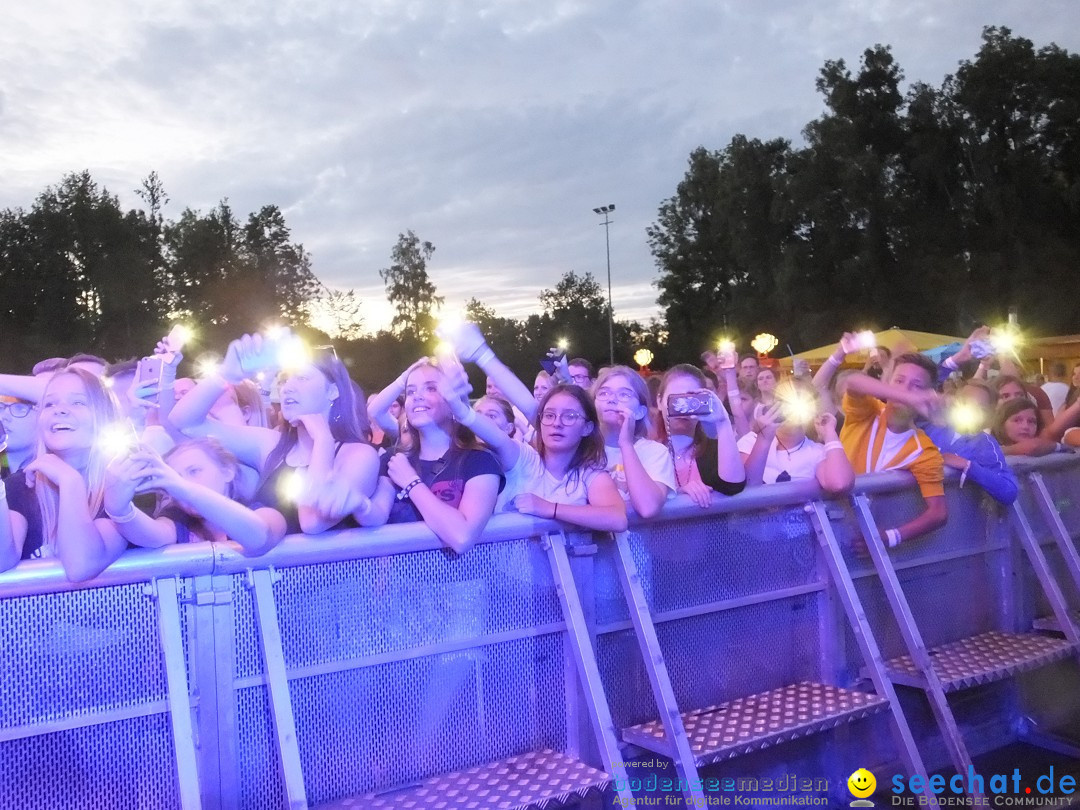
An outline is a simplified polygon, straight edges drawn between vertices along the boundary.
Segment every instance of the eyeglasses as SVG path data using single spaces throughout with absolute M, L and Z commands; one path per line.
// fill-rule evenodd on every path
M 587 374 L 571 374 L 570 378 L 573 383 L 583 387 L 589 385 L 591 377 Z
M 621 403 L 626 404 L 637 403 L 639 400 L 637 393 L 633 390 L 629 388 L 611 389 L 606 387 L 602 387 L 596 391 L 595 395 L 597 399 L 603 399 L 607 401 L 616 400 Z
M 17 402 L 15 403 L 8 403 L 0 402 L 0 415 L 6 412 L 10 412 L 13 417 L 18 418 L 24 418 L 33 410 L 33 406 L 26 403 Z
M 547 426 L 552 426 L 557 422 L 563 426 L 572 426 L 585 419 L 581 412 L 569 411 L 558 413 L 551 411 L 544 411 L 541 415 L 541 424 Z

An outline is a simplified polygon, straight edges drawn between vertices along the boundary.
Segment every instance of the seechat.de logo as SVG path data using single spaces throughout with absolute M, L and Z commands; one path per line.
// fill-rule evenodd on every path
M 865 799 L 876 790 L 876 779 L 872 773 L 863 767 L 851 774 L 848 780 L 848 789 L 856 799 L 850 803 L 849 807 L 874 807 L 874 803 Z

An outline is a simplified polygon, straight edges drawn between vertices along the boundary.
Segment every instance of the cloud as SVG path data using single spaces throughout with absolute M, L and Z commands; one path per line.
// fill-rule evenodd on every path
M 937 83 L 977 49 L 983 24 L 1005 24 L 1041 45 L 1053 40 L 1075 51 L 1080 45 L 1080 6 L 1061 0 L 944 4 L 927 0 L 825 0 L 812 4 L 786 2 L 498 0 L 373 0 L 363 3 L 297 0 L 281 3 L 169 0 L 144 8 L 129 0 L 105 0 L 82 5 L 47 0 L 14 6 L 0 31 L 0 206 L 27 206 L 44 186 L 85 167 L 129 206 L 142 177 L 157 169 L 172 200 L 165 214 L 176 217 L 185 206 L 205 210 L 226 196 L 240 217 L 271 202 L 283 208 L 295 239 L 306 244 L 320 278 L 334 287 L 356 287 L 367 302 L 369 327 L 389 320 L 378 275 L 399 233 L 409 228 L 436 245 L 431 274 L 450 304 L 475 296 L 507 315 L 525 314 L 566 269 L 607 278 L 603 232 L 591 208 L 612 202 L 617 206 L 610 234 L 613 295 L 618 314 L 642 318 L 655 313 L 654 269 L 644 230 L 681 179 L 689 152 L 700 144 L 721 149 L 735 133 L 798 140 L 803 125 L 822 111 L 813 80 L 824 59 L 842 58 L 855 65 L 864 47 L 889 42 L 908 79 Z

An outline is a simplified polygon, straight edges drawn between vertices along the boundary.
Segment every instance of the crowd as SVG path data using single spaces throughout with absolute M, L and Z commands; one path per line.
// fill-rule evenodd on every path
M 961 486 L 978 486 L 1003 504 L 1016 499 L 1017 485 L 1006 455 L 1039 455 L 1080 446 L 1080 363 L 1068 383 L 1062 366 L 1043 387 L 1028 381 L 1008 350 L 994 350 L 991 330 L 980 328 L 940 366 L 916 352 L 892 354 L 869 344 L 865 334 L 845 334 L 814 376 L 803 363 L 787 375 L 753 355 L 738 358 L 731 344 L 649 378 L 624 365 L 595 370 L 585 359 L 565 359 L 536 375 L 531 390 L 497 356 L 474 324 L 444 330 L 445 343 L 434 358 L 421 358 L 368 400 L 330 346 L 309 349 L 286 329 L 244 336 L 230 344 L 222 362 L 193 379 L 177 377 L 183 346 L 175 329 L 144 359 L 111 364 L 90 354 L 42 361 L 27 375 L 0 375 L 0 443 L 0 571 L 34 557 L 57 557 L 71 580 L 93 578 L 129 547 L 230 539 L 249 555 L 263 554 L 289 534 L 317 534 L 333 529 L 422 520 L 447 547 L 462 553 L 479 538 L 493 512 L 514 511 L 601 532 L 625 530 L 629 509 L 648 519 L 678 492 L 700 507 L 749 487 L 813 478 L 829 494 L 846 493 L 860 474 L 889 470 L 910 470 L 926 503 L 923 513 L 902 525 L 880 527 L 889 547 L 918 536 L 945 523 L 944 468 L 959 470 Z M 474 364 L 487 376 L 486 392 L 473 404 L 465 364 Z M 840 370 L 850 354 L 870 349 L 870 359 L 861 371 Z

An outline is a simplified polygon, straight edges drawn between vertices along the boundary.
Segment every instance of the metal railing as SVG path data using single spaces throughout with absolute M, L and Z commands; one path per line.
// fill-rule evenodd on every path
M 495 516 L 477 546 L 458 558 L 420 523 L 289 538 L 262 557 L 245 557 L 233 544 L 205 543 L 126 553 L 93 582 L 70 584 L 55 560 L 29 561 L 0 576 L 0 807 L 156 807 L 257 808 L 311 805 L 409 783 L 532 750 L 553 749 L 599 765 L 598 752 L 566 639 L 567 625 L 542 540 L 560 525 L 515 515 Z M 679 497 L 651 521 L 632 520 L 628 538 L 680 707 L 702 707 L 814 676 L 853 686 L 862 678 L 856 645 L 843 626 L 841 608 L 822 583 L 823 564 L 805 505 L 823 496 L 813 481 L 755 488 L 702 509 Z M 950 523 L 932 536 L 900 547 L 893 560 L 902 583 L 913 583 L 912 610 L 927 618 L 927 643 L 943 642 L 991 626 L 1024 626 L 1041 608 L 1017 562 L 1001 517 L 970 484 L 961 492 L 949 478 Z M 658 717 L 618 576 L 614 544 L 582 535 L 569 544 L 570 562 L 616 729 Z M 858 522 L 844 497 L 830 502 L 836 533 L 883 656 L 898 654 L 902 642 L 870 563 L 851 552 Z M 894 765 L 898 754 L 854 730 L 845 745 L 752 756 L 732 773 L 776 768 L 779 761 L 848 772 L 871 761 Z M 1080 458 L 1066 456 L 1014 462 L 1022 477 L 1034 471 L 1055 500 L 1062 525 L 1074 538 L 1080 526 Z M 856 491 L 872 496 L 878 521 L 901 522 L 921 501 L 909 475 L 888 473 L 859 478 Z M 984 698 L 973 751 L 1002 742 L 1021 716 L 1046 707 L 1045 693 L 1028 702 L 994 692 Z M 947 762 L 929 724 L 916 717 L 911 725 L 930 769 Z M 979 580 L 983 589 L 959 605 L 955 594 Z M 273 616 L 280 642 L 267 646 L 265 628 Z M 1060 571 L 1065 563 L 1050 553 L 1050 566 Z M 1036 513 L 1036 533 L 1049 531 Z

